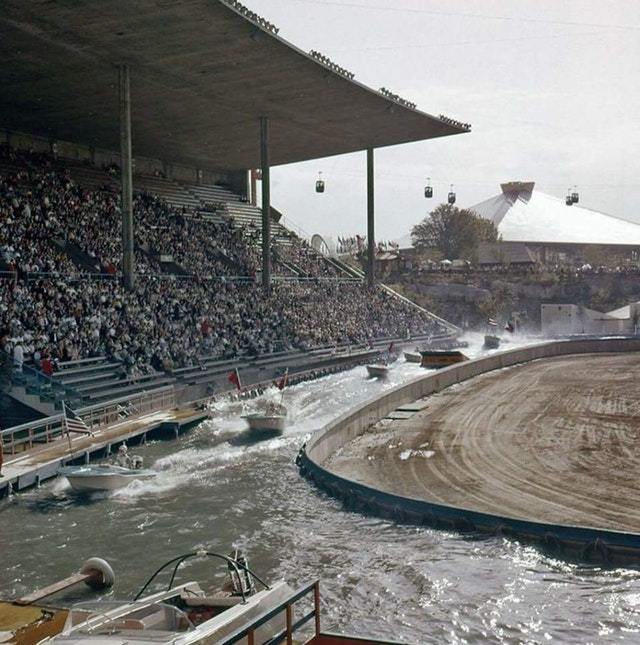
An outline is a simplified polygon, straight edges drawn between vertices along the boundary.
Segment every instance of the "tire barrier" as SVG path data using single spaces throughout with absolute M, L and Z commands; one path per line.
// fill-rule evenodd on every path
M 308 440 L 295 458 L 300 474 L 330 495 L 342 501 L 347 507 L 369 515 L 382 516 L 403 523 L 449 529 L 465 533 L 491 534 L 532 544 L 543 550 L 573 561 L 593 563 L 606 566 L 640 566 L 640 534 L 597 528 L 545 523 L 523 518 L 503 516 L 396 495 L 335 474 L 323 465 L 332 454 L 396 408 L 486 372 L 534 360 L 574 354 L 640 351 L 640 338 L 558 341 L 501 353 L 459 364 L 422 377 L 388 391 L 376 399 L 366 402 L 330 423 Z

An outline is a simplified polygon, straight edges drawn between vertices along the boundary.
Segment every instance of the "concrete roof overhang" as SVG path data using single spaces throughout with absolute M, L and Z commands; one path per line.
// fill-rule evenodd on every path
M 462 133 L 468 128 L 406 106 L 340 74 L 273 33 L 222 0 L 32 0 L 5 0 L 0 17 L 0 127 L 107 149 L 119 149 L 118 64 L 129 64 L 131 76 L 133 155 L 164 159 L 204 168 L 232 170 L 259 166 L 259 116 L 269 116 L 271 165 L 276 165 Z

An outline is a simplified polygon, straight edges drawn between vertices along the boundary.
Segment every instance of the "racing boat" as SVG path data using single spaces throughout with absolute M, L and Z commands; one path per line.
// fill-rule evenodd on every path
M 421 367 L 432 369 L 439 369 L 470 359 L 464 354 L 457 350 L 424 350 L 420 352 L 421 356 Z
M 389 371 L 389 366 L 383 363 L 379 363 L 377 364 L 372 364 L 366 365 L 367 372 L 370 378 L 387 378 Z
M 264 411 L 255 412 L 242 415 L 248 425 L 250 430 L 255 431 L 278 432 L 283 432 L 286 426 L 288 410 L 282 403 L 278 403 L 270 400 L 266 405 Z
M 490 334 L 484 336 L 484 342 L 483 349 L 495 349 L 499 348 L 501 340 L 498 336 Z
M 135 480 L 144 480 L 153 478 L 158 474 L 154 471 L 147 469 L 133 469 L 116 465 L 106 464 L 86 465 L 61 467 L 58 472 L 62 476 L 66 477 L 73 489 L 79 492 L 87 492 L 108 491 L 123 488 Z
M 79 492 L 86 492 L 109 491 L 123 488 L 135 480 L 144 480 L 153 478 L 158 474 L 154 471 L 149 469 L 143 469 L 143 457 L 129 455 L 125 443 L 119 447 L 116 463 L 72 466 L 61 467 L 58 471 L 59 475 L 66 477 L 73 489 Z
M 418 349 L 415 350 L 417 351 L 411 352 L 404 352 L 404 357 L 406 362 L 416 363 L 420 363 L 422 358 L 420 353 Z

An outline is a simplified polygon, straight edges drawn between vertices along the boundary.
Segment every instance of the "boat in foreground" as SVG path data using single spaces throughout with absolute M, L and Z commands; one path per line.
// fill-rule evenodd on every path
M 465 354 L 458 350 L 424 350 L 420 352 L 421 356 L 421 367 L 431 369 L 438 369 L 469 360 L 469 359 Z
M 368 643 L 382 645 L 389 642 L 324 632 L 320 629 L 320 583 L 316 580 L 294 591 L 284 580 L 268 585 L 248 567 L 243 555 L 227 556 L 203 550 L 189 553 L 172 559 L 159 568 L 132 601 L 102 601 L 77 603 L 68 611 L 64 625 L 54 626 L 54 620 L 60 621 L 61 616 L 51 613 L 20 629 L 21 636 L 28 637 L 29 630 L 42 634 L 43 623 L 49 622 L 46 638 L 28 641 L 64 645 L 147 645 L 152 642 L 185 645 L 201 643 L 261 645 L 287 642 L 309 645 L 351 645 Z M 196 581 L 173 585 L 179 566 L 188 559 L 204 557 L 221 560 L 227 566 L 227 580 L 220 590 L 207 594 Z M 148 588 L 158 585 L 157 576 L 164 572 L 172 575 L 166 590 L 144 595 Z

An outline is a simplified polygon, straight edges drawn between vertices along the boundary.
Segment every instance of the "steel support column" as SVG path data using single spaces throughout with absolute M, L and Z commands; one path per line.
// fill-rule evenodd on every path
M 374 192 L 374 151 L 370 147 L 367 151 L 367 283 L 370 288 L 375 284 L 375 215 Z
M 271 248 L 270 185 L 269 146 L 269 122 L 268 117 L 260 117 L 260 142 L 261 162 L 262 184 L 262 197 L 261 201 L 262 205 L 262 285 L 264 290 L 269 292 L 271 284 Z
M 129 66 L 120 64 L 119 71 L 120 134 L 121 152 L 121 173 L 122 195 L 121 200 L 122 222 L 122 239 L 123 257 L 122 261 L 124 285 L 127 290 L 133 290 L 135 282 L 134 237 L 133 228 L 132 183 L 131 101 L 130 96 L 130 85 Z

